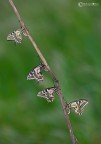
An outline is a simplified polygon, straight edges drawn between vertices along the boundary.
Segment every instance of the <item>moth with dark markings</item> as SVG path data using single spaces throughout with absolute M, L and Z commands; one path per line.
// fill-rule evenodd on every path
M 53 94 L 55 93 L 56 89 L 55 87 L 49 87 L 51 88 L 47 88 L 42 91 L 38 92 L 37 96 L 45 98 L 48 102 L 53 102 L 54 98 Z
M 7 40 L 10 41 L 15 41 L 17 43 L 21 43 L 22 40 L 21 29 L 19 29 L 17 30 L 12 32 L 7 36 Z
M 88 103 L 88 101 L 84 99 L 80 99 L 69 103 L 66 103 L 65 107 L 68 111 L 68 115 L 69 114 L 71 109 L 74 109 L 76 114 L 81 115 L 84 109 L 84 108 Z
M 7 40 L 10 41 L 15 41 L 17 43 L 21 43 L 22 39 L 22 35 L 21 34 L 23 34 L 24 36 L 28 36 L 27 35 L 25 31 L 24 28 L 21 28 L 17 30 L 12 32 L 7 36 Z
M 31 80 L 36 79 L 39 83 L 39 81 L 43 81 L 44 79 L 44 78 L 41 71 L 42 71 L 43 67 L 43 65 L 41 64 L 32 70 L 31 71 L 28 75 L 27 78 L 27 80 Z

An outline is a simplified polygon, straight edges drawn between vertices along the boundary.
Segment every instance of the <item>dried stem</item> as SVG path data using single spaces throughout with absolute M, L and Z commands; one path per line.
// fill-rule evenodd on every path
M 50 68 L 41 52 L 34 40 L 29 32 L 26 27 L 17 9 L 15 6 L 15 5 L 12 0 L 9 0 L 9 2 L 11 5 L 17 17 L 20 22 L 22 27 L 23 27 L 28 37 L 32 44 L 39 56 L 43 63 L 46 67 L 49 72 L 53 78 L 55 80 L 58 91 L 58 93 L 60 97 L 61 102 L 65 117 L 68 127 L 70 136 L 71 138 L 72 144 L 76 144 L 76 142 L 73 132 L 70 120 L 69 118 L 67 109 L 65 109 L 65 105 L 64 98 L 61 91 L 59 81 L 58 80 L 51 69 Z

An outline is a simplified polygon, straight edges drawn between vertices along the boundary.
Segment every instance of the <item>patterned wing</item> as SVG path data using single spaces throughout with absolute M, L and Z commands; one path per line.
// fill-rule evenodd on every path
M 41 73 L 41 70 L 42 66 L 40 65 L 35 68 L 34 69 L 35 73 L 37 74 Z
M 83 111 L 85 106 L 88 104 L 88 101 L 84 99 L 81 99 L 77 101 L 80 112 L 81 115 Z
M 15 41 L 15 32 L 10 33 L 7 37 L 7 40 Z
M 47 90 L 49 94 L 53 94 L 56 90 L 56 88 L 54 87 L 50 87 L 52 88 L 47 88 Z
M 88 101 L 84 99 L 80 99 L 69 103 L 66 104 L 69 106 L 67 106 L 69 110 L 69 114 L 70 113 L 70 109 L 73 108 L 74 109 L 76 114 L 81 115 L 84 109 L 85 105 L 89 104 L 88 103 Z
M 11 33 L 7 36 L 7 40 L 11 41 L 15 41 L 17 43 L 21 43 L 22 39 L 21 32 L 22 31 L 19 30 L 15 31 Z
M 55 88 L 53 87 L 49 88 L 42 90 L 44 91 L 38 92 L 37 96 L 45 98 L 48 102 L 52 102 L 54 100 L 54 96 L 52 95 L 55 91 Z
M 78 104 L 78 101 L 75 101 L 70 103 L 70 107 L 74 109 L 76 114 L 80 115 L 81 112 Z
M 39 81 L 43 81 L 44 79 L 43 75 L 41 73 L 41 66 L 40 65 L 35 68 L 28 74 L 27 79 L 27 80 L 31 80 L 36 79 L 39 83 Z
M 19 30 L 18 30 L 14 33 L 16 34 L 15 39 L 16 44 L 17 43 L 21 43 L 22 39 L 21 31 Z
M 32 70 L 31 70 L 27 77 L 27 80 L 31 80 L 35 79 L 35 73 L 34 69 Z

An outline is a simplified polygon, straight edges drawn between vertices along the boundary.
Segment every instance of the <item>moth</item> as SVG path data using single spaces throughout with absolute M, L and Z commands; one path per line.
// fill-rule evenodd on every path
M 44 79 L 44 78 L 41 71 L 42 71 L 43 67 L 43 65 L 41 63 L 40 65 L 31 70 L 32 71 L 28 74 L 27 79 L 27 80 L 31 80 L 36 79 L 39 83 L 39 81 L 43 81 Z
M 55 87 L 49 87 L 51 88 L 47 88 L 42 91 L 38 92 L 37 96 L 45 98 L 48 102 L 52 102 L 54 99 L 53 93 L 57 90 L 56 89 Z
M 81 115 L 84 109 L 84 108 L 88 103 L 88 101 L 84 99 L 80 99 L 69 103 L 66 103 L 65 108 L 69 109 L 68 110 L 68 114 L 69 114 L 71 109 L 74 109 L 76 114 Z
M 22 39 L 22 35 L 21 34 L 23 34 L 25 36 L 27 36 L 25 29 L 22 27 L 17 30 L 12 32 L 7 36 L 7 40 L 10 41 L 15 41 L 17 43 L 21 43 Z
M 10 41 L 15 41 L 17 43 L 21 43 L 22 40 L 21 29 L 19 29 L 17 30 L 12 32 L 7 36 L 7 40 Z

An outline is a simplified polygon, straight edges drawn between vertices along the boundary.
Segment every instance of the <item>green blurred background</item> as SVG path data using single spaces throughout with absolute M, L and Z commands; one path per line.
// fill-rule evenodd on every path
M 66 101 L 70 102 L 80 98 L 88 99 L 89 103 L 85 108 L 85 110 L 82 116 L 78 116 L 72 111 L 70 118 L 73 128 L 75 136 L 79 144 L 101 144 L 101 2 L 98 0 L 99 6 L 91 7 L 84 7 L 80 8 L 78 5 L 78 1 L 69 0 L 23 0 L 14 1 L 26 25 L 46 59 L 48 63 L 60 81 L 62 91 Z M 41 62 L 36 52 L 27 37 L 23 37 L 22 44 L 15 45 L 13 42 L 9 42 L 5 39 L 9 33 L 19 28 L 20 24 L 8 1 L 1 0 L 0 5 L 0 144 L 67 144 L 71 144 L 71 142 L 59 97 L 56 94 L 54 103 L 48 103 L 43 99 L 36 96 L 38 92 L 48 87 L 53 86 L 53 81 L 48 73 L 44 72 L 45 78 L 44 83 L 39 84 L 35 81 L 26 81 L 27 74 L 36 66 Z

